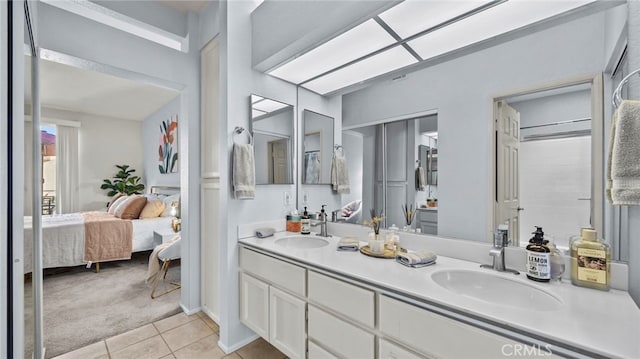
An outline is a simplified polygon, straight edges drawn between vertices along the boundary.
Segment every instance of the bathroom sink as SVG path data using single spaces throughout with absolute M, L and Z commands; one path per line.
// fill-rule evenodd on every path
M 528 309 L 547 311 L 559 309 L 562 305 L 562 301 L 552 294 L 538 287 L 516 280 L 504 277 L 488 272 L 483 272 L 467 270 L 444 270 L 432 274 L 431 277 L 438 285 L 454 293 L 487 302 L 499 305 Z
M 281 238 L 276 240 L 274 244 L 289 248 L 306 249 L 318 248 L 326 246 L 329 244 L 329 241 L 321 237 L 315 236 L 290 236 Z

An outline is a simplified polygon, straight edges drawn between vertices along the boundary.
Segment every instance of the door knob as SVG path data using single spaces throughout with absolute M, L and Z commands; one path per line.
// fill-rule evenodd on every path
M 520 207 L 519 208 L 518 206 L 517 211 L 524 211 L 524 208 Z

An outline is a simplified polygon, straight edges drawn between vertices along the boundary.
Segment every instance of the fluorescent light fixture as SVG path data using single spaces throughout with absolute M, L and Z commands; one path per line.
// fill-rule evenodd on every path
M 176 50 L 184 52 L 188 52 L 188 38 L 177 35 L 122 14 L 86 0 L 39 0 L 42 2 L 55 7 L 103 24 L 128 33 Z
M 421 135 L 429 137 L 436 139 L 438 138 L 438 132 L 436 131 L 432 132 L 426 132 Z
M 395 42 L 394 38 L 372 19 L 363 23 L 300 56 L 268 73 L 292 83 L 298 84 L 371 53 Z
M 328 93 L 392 71 L 412 64 L 418 62 L 413 56 L 401 46 L 397 46 L 393 48 L 345 67 L 302 85 L 304 87 L 308 89 L 324 95 Z
M 407 0 L 378 15 L 388 25 L 403 39 L 405 39 L 420 32 L 431 28 L 488 3 L 489 1 L 468 0 L 452 1 L 441 1 Z
M 252 111 L 252 119 L 254 119 L 261 116 L 266 114 L 266 112 L 257 110 L 258 109 L 253 108 Z
M 423 59 L 431 58 L 516 29 L 520 28 L 593 2 L 593 0 L 540 1 L 522 0 L 511 0 L 437 30 L 424 35 L 408 43 Z
M 290 105 L 286 104 L 276 101 L 264 98 L 262 101 L 260 101 L 253 103 L 253 109 L 267 113 L 275 111 L 286 107 Z

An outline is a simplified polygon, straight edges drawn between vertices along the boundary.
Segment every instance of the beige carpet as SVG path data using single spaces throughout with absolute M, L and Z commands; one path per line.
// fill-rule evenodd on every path
M 179 306 L 180 290 L 155 299 L 150 298 L 151 287 L 145 283 L 148 261 L 150 252 L 133 253 L 132 260 L 102 263 L 100 273 L 95 273 L 94 269 L 79 267 L 52 269 L 45 270 L 44 283 L 44 339 L 47 359 L 101 340 L 142 326 L 182 311 Z M 25 281 L 25 345 L 28 354 L 33 345 L 32 330 L 32 309 L 31 280 Z M 179 282 L 180 274 L 179 262 L 172 262 L 167 279 Z

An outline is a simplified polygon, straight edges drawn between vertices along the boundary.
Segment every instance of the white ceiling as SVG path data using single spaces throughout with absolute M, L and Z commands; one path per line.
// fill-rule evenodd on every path
M 83 69 L 45 60 L 40 60 L 40 101 L 42 107 L 46 107 L 115 118 L 141 121 L 154 113 L 177 96 L 178 92 L 98 72 Z M 25 101 L 30 104 L 30 76 L 26 76 Z M 27 55 L 26 60 L 28 70 L 30 59 Z

